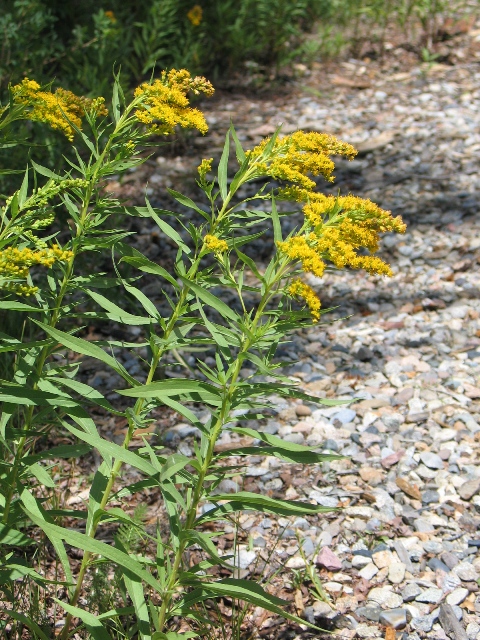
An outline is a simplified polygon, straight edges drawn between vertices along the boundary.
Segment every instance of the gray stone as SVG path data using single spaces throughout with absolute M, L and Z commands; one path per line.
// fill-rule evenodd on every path
M 423 591 L 416 597 L 416 601 L 418 602 L 435 604 L 441 600 L 443 593 L 441 589 L 435 587 L 431 587 Z
M 467 581 L 468 582 L 472 581 L 477 582 L 479 575 L 474 566 L 468 562 L 462 562 L 453 568 L 453 572 L 463 581 Z
M 389 566 L 388 579 L 391 583 L 395 584 L 399 584 L 404 580 L 405 574 L 406 569 L 404 563 L 398 563 L 394 562 Z
M 355 411 L 351 409 L 346 408 L 339 411 L 332 415 L 331 420 L 337 420 L 343 424 L 346 424 L 351 422 L 355 419 L 356 415 Z
M 457 588 L 449 594 L 446 598 L 446 602 L 450 605 L 454 606 L 459 605 L 465 600 L 469 593 L 469 590 L 465 588 Z
M 463 500 L 468 501 L 476 494 L 480 491 L 480 478 L 477 479 L 469 480 L 459 487 L 458 492 L 459 495 Z
M 396 609 L 388 610 L 381 613 L 378 620 L 380 624 L 391 627 L 395 629 L 402 629 L 406 626 L 407 622 L 407 610 L 402 608 L 398 608 Z
M 423 492 L 422 493 L 422 503 L 429 504 L 434 503 L 438 503 L 440 500 L 439 492 L 436 490 L 427 490 Z
M 379 569 L 371 562 L 368 563 L 370 564 L 368 564 L 361 569 L 358 574 L 360 577 L 365 579 L 369 581 L 378 573 Z
M 450 571 L 449 567 L 440 560 L 437 558 L 431 558 L 428 562 L 428 566 L 434 571 L 439 570 L 444 572 L 447 573 Z
M 379 605 L 370 603 L 368 605 L 358 608 L 355 612 L 357 615 L 365 618 L 371 621 L 378 622 L 379 618 L 382 613 L 382 609 Z
M 420 616 L 412 619 L 410 624 L 414 629 L 418 631 L 427 632 L 431 631 L 434 623 L 438 615 L 430 614 L 428 615 Z
M 424 465 L 431 469 L 444 469 L 444 463 L 442 459 L 436 454 L 432 452 L 424 452 L 420 454 L 420 458 Z
M 457 565 L 458 565 L 460 561 L 458 557 L 453 553 L 448 551 L 445 551 L 441 556 L 441 560 L 451 569 L 452 569 Z
M 478 640 L 478 637 L 480 637 L 480 625 L 476 622 L 471 622 L 467 625 L 466 629 L 466 633 L 468 640 Z
M 430 532 L 434 530 L 434 527 L 426 520 L 422 518 L 418 518 L 414 520 L 414 524 L 416 531 L 423 533 Z
M 391 590 L 386 587 L 376 587 L 368 592 L 368 600 L 374 601 L 381 606 L 387 608 L 392 609 L 400 607 L 403 603 L 403 599 L 399 595 L 395 593 Z
M 380 637 L 381 633 L 377 627 L 373 627 L 369 625 L 363 623 L 358 625 L 355 630 L 357 638 L 373 638 Z
M 417 584 L 412 582 L 406 585 L 402 591 L 401 594 L 404 602 L 409 602 L 414 600 L 420 594 L 422 590 Z

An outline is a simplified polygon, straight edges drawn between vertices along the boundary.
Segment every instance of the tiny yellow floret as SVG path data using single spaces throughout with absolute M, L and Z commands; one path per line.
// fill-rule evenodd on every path
M 209 173 L 210 172 L 212 168 L 213 158 L 208 158 L 210 159 L 202 159 L 201 163 L 198 167 L 197 169 L 200 177 L 200 181 L 204 183 L 207 173 Z
M 207 234 L 204 238 L 204 245 L 206 249 L 212 252 L 217 253 L 222 253 L 228 250 L 228 246 L 227 242 L 221 239 L 216 236 L 211 234 Z
M 313 289 L 308 285 L 299 279 L 295 279 L 290 285 L 287 292 L 292 296 L 303 299 L 309 308 L 312 318 L 312 320 L 315 324 L 320 318 L 321 301 Z

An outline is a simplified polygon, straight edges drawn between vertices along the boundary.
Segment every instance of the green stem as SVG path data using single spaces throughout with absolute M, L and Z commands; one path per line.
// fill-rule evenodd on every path
M 195 487 L 189 508 L 186 515 L 184 530 L 188 530 L 193 527 L 196 517 L 198 507 L 204 492 L 204 484 L 214 456 L 214 449 L 219 436 L 229 417 L 232 396 L 236 389 L 237 380 L 240 372 L 242 361 L 240 356 L 248 351 L 252 345 L 254 338 L 246 337 L 243 347 L 237 356 L 236 364 L 229 383 L 224 395 L 218 418 L 211 432 L 207 450 Z M 178 580 L 178 576 L 187 542 L 187 540 L 180 542 L 176 551 L 169 579 L 166 586 L 159 613 L 159 630 L 163 632 L 166 621 L 167 614 L 173 597 Z M 250 327 L 250 335 L 254 334 L 267 304 L 276 292 L 278 283 L 282 280 L 287 265 L 283 265 L 264 292 Z

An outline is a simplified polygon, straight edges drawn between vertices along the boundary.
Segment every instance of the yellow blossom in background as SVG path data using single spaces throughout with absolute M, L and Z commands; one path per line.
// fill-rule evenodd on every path
M 49 90 L 42 90 L 40 86 L 36 81 L 25 78 L 22 82 L 12 87 L 13 100 L 17 103 L 31 107 L 27 115 L 30 120 L 48 123 L 54 129 L 61 131 L 69 140 L 73 140 L 75 132 L 74 127 L 81 128 L 82 124 L 81 118 L 89 111 L 93 111 L 95 116 L 105 115 L 108 113 L 105 107 L 103 98 L 88 99 L 74 94 L 67 90 L 59 88 L 53 93 Z
M 30 295 L 36 292 L 38 288 L 14 281 L 18 279 L 27 279 L 29 272 L 29 268 L 35 265 L 40 265 L 51 268 L 55 262 L 69 260 L 73 255 L 72 251 L 63 250 L 57 245 L 53 245 L 50 249 L 34 250 L 27 248 L 19 249 L 15 247 L 9 247 L 0 251 L 0 289 L 14 292 L 21 295 Z
M 172 133 L 177 125 L 186 128 L 194 128 L 205 134 L 208 128 L 203 112 L 191 107 L 186 94 L 190 91 L 197 95 L 203 93 L 208 96 L 212 95 L 214 90 L 211 84 L 203 77 L 192 78 L 189 72 L 184 69 L 180 70 L 163 71 L 160 78 L 155 80 L 151 83 L 144 83 L 135 90 L 135 98 L 141 98 L 141 106 L 135 111 L 135 115 L 138 120 L 147 126 L 148 133 L 166 135 Z
M 204 246 L 210 251 L 216 253 L 220 253 L 224 252 L 228 250 L 228 246 L 227 242 L 221 239 L 216 236 L 211 234 L 207 234 L 204 238 Z
M 108 10 L 104 12 L 105 17 L 107 17 L 112 23 L 116 23 L 117 21 L 117 20 L 113 11 L 109 10 Z
M 321 301 L 313 289 L 299 279 L 296 279 L 289 285 L 288 292 L 291 296 L 303 299 L 309 308 L 312 318 L 312 320 L 315 324 L 320 318 Z
M 192 7 L 187 14 L 188 19 L 195 28 L 200 25 L 202 21 L 203 13 L 202 7 L 197 4 Z

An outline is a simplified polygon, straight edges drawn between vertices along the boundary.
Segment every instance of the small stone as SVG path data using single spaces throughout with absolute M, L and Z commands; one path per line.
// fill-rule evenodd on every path
M 434 587 L 430 587 L 424 591 L 419 594 L 416 598 L 417 603 L 418 602 L 436 604 L 442 597 L 443 593 L 441 589 Z
M 361 346 L 358 350 L 355 357 L 359 360 L 363 362 L 366 362 L 373 359 L 375 357 L 373 352 L 370 348 L 363 346 Z
M 371 590 L 368 594 L 368 599 L 373 601 L 383 607 L 391 609 L 401 607 L 403 601 L 401 597 L 393 592 L 387 587 L 376 587 Z
M 390 565 L 394 562 L 395 558 L 391 551 L 387 550 L 382 550 L 372 554 L 372 559 L 376 566 L 380 569 L 391 566 Z
M 427 411 L 423 411 L 421 412 L 414 412 L 407 414 L 406 418 L 406 422 L 409 423 L 418 423 L 425 422 L 429 417 L 429 412 Z
M 381 636 L 381 631 L 377 627 L 373 627 L 365 623 L 361 623 L 356 627 L 355 632 L 357 637 L 362 638 L 375 638 Z
M 432 614 L 413 618 L 410 623 L 413 629 L 427 633 L 431 630 L 436 619 L 437 615 Z
M 414 600 L 421 592 L 421 588 L 417 584 L 412 582 L 406 585 L 403 590 L 401 594 L 404 602 L 409 602 Z
M 330 581 L 325 583 L 324 582 L 323 586 L 325 590 L 333 594 L 339 594 L 341 593 L 343 589 L 343 585 L 340 583 L 332 581 Z
M 407 610 L 400 608 L 384 611 L 380 614 L 378 622 L 388 627 L 392 627 L 397 630 L 402 629 L 406 626 L 407 622 Z
M 342 567 L 342 561 L 327 547 L 323 547 L 319 553 L 317 557 L 317 564 L 324 567 L 328 570 L 333 571 L 339 571 Z
M 305 567 L 306 565 L 305 560 L 300 556 L 294 556 L 290 558 L 289 558 L 285 565 L 287 568 L 294 569 L 300 569 Z
M 381 463 L 382 467 L 388 469 L 392 466 L 398 463 L 400 460 L 405 454 L 405 450 L 402 449 L 389 455 L 388 455 L 384 458 L 382 458 Z
M 480 626 L 478 623 L 474 622 L 470 622 L 467 626 L 466 628 L 466 632 L 468 640 L 477 640 L 480 635 Z
M 457 489 L 459 496 L 464 500 L 468 501 L 476 494 L 480 491 L 480 478 L 472 480 L 466 482 Z
M 442 543 L 439 540 L 433 539 L 424 542 L 423 545 L 424 550 L 428 553 L 434 554 L 438 554 L 442 552 L 444 548 Z
M 442 459 L 436 454 L 432 452 L 425 452 L 420 454 L 420 458 L 423 463 L 426 466 L 431 469 L 444 469 L 444 463 Z
M 460 563 L 459 559 L 454 553 L 446 551 L 447 552 L 442 553 L 441 558 L 441 559 L 449 569 L 453 569 L 453 568 Z
M 440 496 L 438 491 L 436 490 L 427 490 L 422 493 L 421 501 L 425 504 L 438 503 L 440 500 Z
M 352 567 L 357 568 L 362 568 L 370 564 L 373 564 L 371 558 L 371 557 L 360 555 L 353 555 L 351 563 L 352 563 Z
M 446 598 L 447 603 L 453 606 L 459 605 L 465 600 L 469 593 L 469 590 L 465 588 L 457 588 L 449 594 Z
M 378 573 L 379 569 L 371 562 L 370 562 L 364 566 L 358 573 L 359 576 L 364 579 L 369 581 Z
M 401 477 L 397 477 L 395 482 L 398 487 L 407 495 L 417 500 L 421 500 L 422 495 L 418 485 L 408 482 L 405 478 Z
M 298 417 L 306 417 L 311 416 L 312 412 L 312 411 L 308 406 L 301 404 L 295 406 L 295 412 Z
M 255 561 L 257 557 L 256 551 L 250 551 L 247 549 L 239 549 L 233 558 L 228 562 L 233 564 L 241 569 L 247 569 L 251 563 Z
M 333 421 L 337 420 L 343 424 L 347 424 L 348 423 L 353 422 L 356 416 L 356 412 L 354 410 L 345 408 L 332 415 L 331 420 Z
M 371 621 L 378 622 L 381 614 L 382 610 L 379 605 L 375 603 L 371 603 L 367 605 L 359 608 L 355 612 L 357 615 L 365 618 Z
M 418 518 L 414 520 L 414 525 L 417 532 L 423 533 L 432 532 L 434 529 L 433 525 L 432 525 L 426 520 L 422 518 Z
M 379 469 L 376 469 L 372 467 L 363 467 L 359 469 L 359 474 L 363 481 L 372 486 L 376 486 L 382 482 L 385 476 L 385 472 Z
M 479 579 L 479 575 L 474 566 L 468 562 L 462 562 L 453 568 L 453 572 L 463 581 L 470 582 L 475 582 Z
M 435 571 L 439 570 L 445 572 L 443 573 L 448 573 L 450 570 L 448 566 L 439 559 L 437 558 L 431 558 L 428 562 L 428 566 L 434 571 Z
M 405 576 L 405 571 L 406 569 L 404 563 L 397 563 L 393 562 L 389 567 L 388 576 L 389 581 L 394 584 L 398 584 L 402 582 Z

